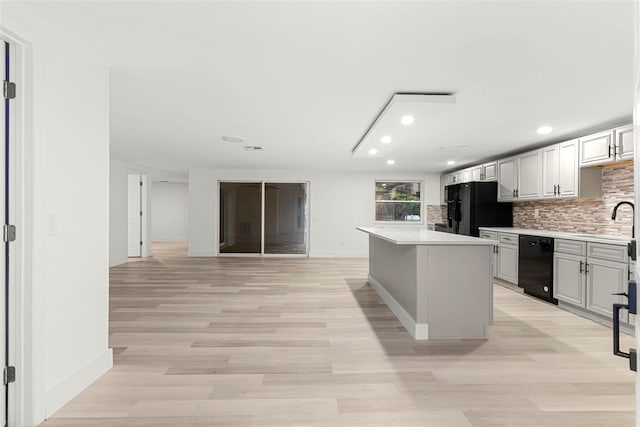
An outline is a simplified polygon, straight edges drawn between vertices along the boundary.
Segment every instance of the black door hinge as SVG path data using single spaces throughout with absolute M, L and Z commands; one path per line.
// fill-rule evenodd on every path
M 143 243 L 144 242 L 140 241 L 140 245 L 143 245 Z
M 5 224 L 3 227 L 3 241 L 6 243 L 12 242 L 16 240 L 16 229 L 15 225 Z
M 16 96 L 16 84 L 12 82 L 8 81 L 4 80 L 6 81 L 3 81 L 3 95 L 5 100 L 14 99 Z
M 143 182 L 141 180 L 140 182 L 140 186 L 143 186 Z
M 141 212 L 140 210 L 140 216 L 144 215 L 143 214 L 142 210 Z
M 3 379 L 4 385 L 7 385 L 15 382 L 16 376 L 15 367 L 11 366 L 7 366 L 4 368 L 4 372 Z

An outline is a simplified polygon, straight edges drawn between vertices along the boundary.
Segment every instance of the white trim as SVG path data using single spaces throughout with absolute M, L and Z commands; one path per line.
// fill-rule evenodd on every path
M 35 84 L 33 75 L 34 49 L 29 40 L 0 25 L 0 38 L 10 43 L 12 47 L 12 78 L 18 88 L 18 95 L 12 103 L 13 137 L 10 141 L 10 217 L 18 232 L 17 240 L 11 245 L 10 270 L 11 295 L 13 311 L 10 315 L 10 360 L 18 373 L 15 383 L 9 389 L 10 406 L 9 413 L 9 426 L 38 424 L 42 420 L 40 399 L 44 392 L 43 359 L 42 353 L 43 333 L 43 321 L 33 314 L 42 311 L 43 302 L 36 294 L 32 280 L 33 276 L 34 184 L 34 156 L 33 141 L 34 129 L 32 100 Z
M 417 340 L 429 340 L 428 329 L 428 324 L 418 324 L 391 295 L 386 290 L 378 281 L 369 274 L 368 277 L 368 282 L 370 285 L 378 294 L 388 307 L 395 315 L 412 337 Z
M 113 360 L 112 349 L 108 348 L 103 353 L 91 360 L 79 369 L 73 374 L 64 379 L 50 389 L 46 391 L 45 400 L 46 417 L 49 417 L 101 376 L 113 367 Z

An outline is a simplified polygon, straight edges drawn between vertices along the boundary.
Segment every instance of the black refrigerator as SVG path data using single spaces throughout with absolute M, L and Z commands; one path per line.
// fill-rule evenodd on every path
M 441 227 L 442 231 L 478 237 L 479 233 L 479 227 L 512 227 L 512 203 L 497 203 L 497 182 L 470 182 L 445 186 L 445 199 L 447 203 L 447 215 L 445 227 Z

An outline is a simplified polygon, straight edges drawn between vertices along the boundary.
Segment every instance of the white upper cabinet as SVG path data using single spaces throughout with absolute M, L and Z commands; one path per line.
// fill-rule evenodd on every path
M 517 157 L 517 174 L 516 199 L 521 200 L 532 199 L 536 199 L 540 198 L 541 190 L 541 179 L 542 161 L 541 150 L 536 150 L 531 152 L 525 153 Z
M 576 139 L 557 144 L 558 150 L 558 163 L 557 186 L 557 196 L 563 198 L 578 197 L 580 188 L 580 170 L 578 162 L 579 158 L 579 141 Z M 596 179 L 595 184 L 599 187 L 598 174 L 601 178 L 601 174 L 596 173 Z M 590 180 L 587 184 L 591 185 Z M 592 196 L 594 193 L 590 193 Z
M 542 149 L 542 161 L 543 165 L 542 170 L 542 198 L 557 198 L 558 171 L 559 167 L 559 145 L 553 145 Z
M 577 197 L 579 188 L 578 146 L 578 140 L 571 140 L 551 146 L 542 149 L 542 198 L 564 198 Z
M 515 194 L 517 179 L 517 167 L 516 158 L 501 159 L 497 163 L 498 198 L 498 201 L 511 201 L 515 199 Z
M 496 181 L 497 179 L 497 162 L 495 161 L 493 162 L 486 163 L 482 165 L 482 173 L 481 180 L 484 181 Z
M 634 136 L 633 125 L 627 125 L 614 130 L 614 136 L 616 152 L 616 158 L 619 160 L 634 160 Z
M 468 168 L 461 171 L 461 180 L 458 182 L 469 182 L 472 180 L 471 177 L 471 168 Z
M 580 138 L 580 166 L 587 166 L 598 165 L 615 161 L 614 150 L 614 131 L 606 131 Z
M 627 125 L 581 138 L 580 139 L 580 166 L 585 167 L 605 164 L 634 159 L 634 138 L 633 125 Z
M 478 165 L 471 168 L 471 181 L 475 181 L 474 182 L 483 180 L 482 179 L 483 173 L 483 169 L 482 165 Z

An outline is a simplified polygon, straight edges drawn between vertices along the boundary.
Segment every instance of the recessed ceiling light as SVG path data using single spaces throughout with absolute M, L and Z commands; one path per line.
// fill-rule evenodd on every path
M 454 160 L 451 160 L 447 161 L 447 164 L 450 165 L 454 165 L 455 163 L 455 161 Z
M 387 160 L 387 165 L 394 165 L 395 163 L 395 161 L 393 160 Z
M 239 143 L 244 141 L 245 139 L 241 137 L 233 136 L 222 136 L 222 141 L 229 143 Z
M 376 155 L 378 152 L 378 150 L 374 148 L 371 149 L 367 152 L 371 155 Z
M 243 148 L 247 151 L 260 151 L 264 149 L 260 146 L 243 146 Z
M 537 133 L 540 134 L 549 134 L 553 129 L 549 126 L 542 126 L 537 129 Z
M 389 136 L 384 136 L 381 138 L 381 142 L 385 144 L 387 144 L 391 142 L 392 140 L 393 139 Z
M 414 117 L 410 115 L 406 115 L 401 118 L 401 123 L 404 125 L 411 125 L 414 121 Z

